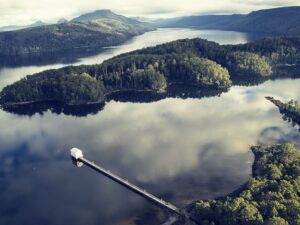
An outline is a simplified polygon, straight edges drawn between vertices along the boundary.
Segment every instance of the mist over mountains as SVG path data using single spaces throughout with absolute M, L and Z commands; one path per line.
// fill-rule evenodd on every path
M 35 27 L 48 25 L 48 24 L 42 21 L 37 21 L 33 23 L 28 25 L 21 26 L 15 25 L 11 25 L 0 27 L 0 32 L 9 31 L 24 29 L 29 28 Z
M 105 10 L 97 10 L 93 12 L 86 13 L 74 18 L 69 21 L 67 19 L 63 18 L 59 19 L 57 22 L 57 24 L 72 22 L 89 22 L 99 20 L 108 19 L 121 21 L 125 23 L 137 25 L 141 25 L 141 22 L 138 20 L 133 18 L 129 18 L 122 15 L 117 14 L 107 9 L 103 9 Z M 53 25 L 55 24 L 46 23 L 40 20 L 39 20 L 31 24 L 22 26 L 18 25 L 9 25 L 1 27 L 0 28 L 0 32 L 7 31 L 11 31 L 23 29 L 36 27 L 49 25 Z
M 115 13 L 110 10 L 99 10 L 81 15 L 69 21 L 65 19 L 61 19 L 55 24 L 46 24 L 42 21 L 38 21 L 25 28 L 13 26 L 1 29 L 18 29 L 13 31 L 0 32 L 0 55 L 15 55 L 32 53 L 53 52 L 64 50 L 85 49 L 95 49 L 119 44 L 131 38 L 132 37 L 157 28 L 185 28 L 208 29 L 227 30 L 254 33 L 266 33 L 272 35 L 300 35 L 300 7 L 295 6 L 293 7 L 287 7 L 261 10 L 252 12 L 245 15 L 241 14 L 223 15 L 204 15 L 155 20 L 151 20 L 146 18 L 130 18 Z

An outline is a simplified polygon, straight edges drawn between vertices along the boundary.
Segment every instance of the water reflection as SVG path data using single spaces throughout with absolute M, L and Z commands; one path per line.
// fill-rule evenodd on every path
M 103 47 L 98 49 L 90 49 L 74 50 L 70 50 L 61 52 L 43 53 L 37 53 L 18 55 L 13 55 L 8 57 L 6 56 L 0 56 L 0 67 L 10 67 L 15 68 L 13 67 L 30 66 L 40 66 L 52 64 L 61 64 L 65 65 L 72 64 L 80 62 L 80 58 L 84 58 L 99 54 L 103 51 L 104 51 Z
M 275 72 L 277 79 L 278 77 L 287 78 L 300 78 L 300 64 L 296 64 L 298 65 L 292 65 L 278 66 L 276 69 L 275 67 Z
M 222 92 L 221 90 L 216 90 L 202 89 L 197 87 L 181 85 L 171 85 L 166 92 L 162 93 L 157 93 L 149 91 L 123 91 L 117 92 L 108 96 L 107 101 L 129 102 L 134 103 L 149 103 L 159 101 L 166 98 L 182 98 L 180 99 L 195 98 L 200 99 L 204 97 L 220 96 Z M 23 116 L 32 116 L 36 114 L 42 115 L 46 112 L 49 111 L 56 114 L 62 114 L 74 116 L 79 117 L 85 117 L 89 115 L 95 115 L 100 111 L 104 109 L 105 103 L 99 104 L 84 105 L 74 106 L 69 106 L 59 102 L 49 101 L 51 102 L 42 102 L 19 105 L 3 106 L 2 108 L 4 111 L 12 113 Z
M 300 99 L 299 80 L 287 80 L 267 81 L 257 86 L 236 86 L 219 97 L 217 93 L 209 94 L 210 98 L 200 98 L 206 95 L 195 92 L 175 91 L 167 96 L 159 97 L 147 93 L 142 100 L 137 93 L 116 96 L 103 106 L 89 110 L 78 109 L 74 111 L 63 107 L 42 105 L 37 111 L 34 106 L 12 113 L 0 109 L 0 180 L 0 224 L 10 225 L 47 224 L 55 225 L 68 224 L 110 225 L 157 224 L 165 218 L 165 214 L 138 196 L 86 168 L 75 169 L 69 159 L 69 148 L 76 147 L 83 149 L 86 157 L 100 164 L 104 167 L 180 207 L 197 199 L 214 198 L 231 192 L 247 181 L 250 175 L 253 156 L 248 150 L 250 146 L 259 143 L 268 145 L 281 140 L 299 143 L 299 134 L 297 130 L 281 119 L 280 113 L 271 103 L 264 99 L 266 95 L 282 99 Z M 98 63 L 115 55 L 136 49 L 182 38 L 202 37 L 224 44 L 244 43 L 249 40 L 246 34 L 236 32 L 208 31 L 181 29 L 161 29 L 137 37 L 121 46 L 106 49 L 98 55 L 78 59 L 75 64 L 91 64 Z M 0 88 L 30 74 L 45 70 L 64 66 L 72 61 L 59 59 L 54 65 L 26 66 L 0 69 Z
M 292 118 L 287 115 L 286 114 L 285 112 L 281 111 L 279 112 L 282 114 L 282 118 L 283 120 L 288 122 L 292 124 L 293 127 L 297 127 L 299 130 L 300 132 L 300 119 L 298 118 Z
M 108 48 L 91 49 L 71 50 L 60 52 L 46 53 L 30 54 L 16 55 L 8 57 L 0 57 L 0 67 L 33 66 L 31 65 L 39 66 L 51 64 L 80 64 L 84 62 L 84 64 L 92 64 L 99 63 L 107 59 L 120 54 L 138 49 L 176 40 L 178 39 L 193 38 L 199 37 L 220 43 L 221 44 L 239 44 L 258 39 L 263 37 L 263 35 L 230 31 L 208 30 L 173 28 L 164 28 L 149 32 L 135 37 L 127 41 L 123 44 L 119 46 L 107 47 Z
M 270 79 L 267 77 L 250 76 L 246 77 L 240 76 L 234 76 L 236 77 L 231 77 L 231 79 L 233 83 L 233 85 L 246 86 L 256 86 L 261 84 Z
M 206 97 L 219 96 L 221 96 L 222 93 L 228 91 L 226 90 L 214 90 L 202 88 L 197 87 L 188 85 L 177 85 L 173 84 L 175 85 L 170 85 L 166 91 L 167 92 L 161 93 L 147 92 L 135 91 L 117 92 L 108 96 L 108 101 L 114 100 L 115 101 L 123 102 L 144 103 L 148 103 L 158 101 L 167 98 L 175 98 L 186 99 L 190 98 L 199 99 Z
M 299 129 L 300 132 L 300 118 L 292 114 L 291 114 L 286 110 L 279 108 L 279 112 L 281 113 L 282 117 L 283 120 L 289 123 L 294 127 Z
M 119 102 L 112 100 L 97 114 L 79 118 L 54 113 L 47 111 L 41 115 L 36 114 L 30 117 L 21 117 L 0 110 L 0 122 L 2 126 L 0 133 L 0 195 L 1 203 L 0 212 L 0 224 L 51 224 L 55 225 L 66 224 L 102 224 L 106 225 L 117 224 L 156 224 L 160 217 L 164 219 L 165 215 L 161 211 L 153 222 L 150 218 L 154 211 L 159 210 L 143 199 L 111 181 L 84 167 L 79 169 L 75 168 L 70 161 L 69 149 L 75 146 L 84 150 L 85 156 L 154 194 L 181 207 L 194 200 L 212 198 L 230 193 L 249 179 L 253 157 L 248 150 L 249 146 L 257 144 L 271 144 L 279 140 L 299 143 L 299 134 L 297 130 L 281 119 L 280 114 L 274 105 L 266 100 L 265 96 L 273 96 L 281 99 L 300 98 L 299 88 L 300 80 L 277 80 L 250 87 L 236 86 L 219 97 L 199 98 L 167 98 L 150 103 Z
M 19 105 L 2 106 L 2 109 L 7 112 L 13 113 L 22 116 L 27 116 L 31 117 L 36 114 L 43 115 L 48 111 L 59 115 L 61 114 L 79 117 L 85 117 L 89 115 L 94 115 L 98 113 L 100 111 L 104 109 L 105 103 L 97 104 L 93 104 L 81 106 L 72 106 L 66 105 L 62 103 L 53 101 L 49 101 L 47 102 L 41 102 Z
M 276 144 L 283 144 L 289 142 L 291 142 L 296 145 L 297 148 L 300 148 L 300 138 L 299 133 L 293 131 L 293 132 L 284 133 L 286 132 L 280 127 L 269 127 L 261 131 L 259 136 L 258 143 L 259 145 L 262 144 L 266 145 L 267 144 L 271 145 Z
M 193 99 L 201 99 L 201 98 L 217 96 L 220 97 L 222 93 L 229 91 L 227 90 L 214 90 L 196 87 L 195 86 L 174 84 L 169 86 L 166 92 L 158 93 L 150 91 L 125 91 L 115 92 L 107 96 L 107 102 L 114 101 L 120 102 L 143 103 L 149 103 L 159 101 L 168 98 Z M 83 105 L 73 106 L 69 106 L 59 102 L 49 101 L 47 102 L 42 102 L 20 105 L 2 106 L 2 109 L 7 112 L 22 116 L 32 116 L 36 114 L 42 115 L 46 112 L 49 111 L 56 114 L 62 114 L 70 116 L 81 117 L 85 117 L 89 115 L 95 115 L 105 108 L 105 103 L 97 104 Z M 247 79 L 237 78 L 234 81 L 234 85 L 243 86 L 257 86 L 267 81 L 269 79 L 265 78 L 252 77 Z M 294 126 L 299 122 L 290 121 Z M 283 116 L 284 121 L 289 119 Z
M 232 82 L 233 80 L 233 85 L 248 86 L 260 85 L 270 79 L 274 80 L 279 79 L 295 79 L 300 78 L 300 65 L 287 65 L 285 66 L 279 66 L 275 68 L 273 68 L 274 72 L 274 74 L 270 77 L 250 76 L 236 75 L 231 77 Z

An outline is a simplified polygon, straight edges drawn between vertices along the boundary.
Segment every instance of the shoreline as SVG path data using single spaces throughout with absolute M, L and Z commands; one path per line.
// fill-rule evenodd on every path
M 80 106 L 93 105 L 100 104 L 105 102 L 109 96 L 117 93 L 128 92 L 134 91 L 135 92 L 161 94 L 166 93 L 169 91 L 167 89 L 171 86 L 175 85 L 184 86 L 194 87 L 199 88 L 199 90 L 221 91 L 226 91 L 230 89 L 228 88 L 223 87 L 219 88 L 205 86 L 201 86 L 190 83 L 180 82 L 170 82 L 165 88 L 157 90 L 145 89 L 147 90 L 135 89 L 124 89 L 111 91 L 107 93 L 103 96 L 103 100 L 94 102 L 90 102 L 74 104 L 70 104 L 56 99 L 52 99 L 36 100 L 32 101 L 14 102 L 3 103 L 2 105 L 0 102 L 0 107 L 7 107 L 14 106 L 31 104 L 47 102 L 59 102 L 67 106 Z
M 279 211 L 277 216 L 280 220 L 286 222 L 281 224 L 293 224 L 298 218 L 286 213 L 290 205 L 289 201 L 297 200 L 297 190 L 295 189 L 287 195 L 280 187 L 282 181 L 290 185 L 294 185 L 293 181 L 299 179 L 299 156 L 299 152 L 293 144 L 285 143 L 286 144 L 264 145 L 257 145 L 250 148 L 254 156 L 254 160 L 252 166 L 252 175 L 246 183 L 242 185 L 230 194 L 226 195 L 222 197 L 209 200 L 198 200 L 185 207 L 185 209 L 193 221 L 202 224 L 223 224 L 224 219 L 227 218 L 225 224 L 248 224 L 248 218 L 243 216 L 246 212 L 250 213 L 255 212 L 256 217 L 251 217 L 252 224 L 272 224 L 274 217 L 272 214 L 268 214 L 268 209 L 264 207 L 266 203 L 271 204 L 283 204 L 286 208 L 283 213 Z M 275 195 L 285 195 L 285 199 L 275 198 L 271 200 L 267 197 L 271 191 Z M 251 207 L 252 211 L 244 211 L 247 207 Z M 284 167 L 280 167 L 283 163 Z M 275 170 L 269 169 L 276 168 Z

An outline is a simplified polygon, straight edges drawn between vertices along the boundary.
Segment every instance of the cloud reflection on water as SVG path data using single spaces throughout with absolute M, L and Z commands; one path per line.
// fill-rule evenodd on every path
M 75 169 L 69 160 L 68 149 L 75 146 L 83 149 L 86 157 L 99 163 L 105 167 L 171 202 L 181 205 L 195 199 L 216 197 L 230 192 L 249 179 L 253 157 L 249 150 L 250 145 L 269 143 L 272 139 L 260 136 L 267 130 L 274 130 L 278 136 L 284 136 L 285 140 L 299 141 L 298 131 L 282 120 L 279 111 L 263 97 L 269 95 L 285 100 L 292 98 L 300 98 L 299 88 L 300 80 L 278 80 L 267 82 L 257 87 L 234 87 L 220 97 L 213 97 L 202 99 L 183 99 L 170 98 L 151 103 L 122 103 L 114 101 L 107 103 L 105 109 L 97 114 L 81 118 L 53 114 L 48 111 L 43 116 L 21 117 L 0 111 L 0 122 L 3 128 L 0 132 L 0 184 L 0 198 L 5 208 L 0 210 L 0 222 L 4 224 L 23 224 L 48 222 L 52 224 L 96 224 L 100 221 L 104 224 L 112 224 L 122 218 L 126 218 L 136 215 L 136 211 L 140 211 L 151 207 L 145 201 L 86 168 Z

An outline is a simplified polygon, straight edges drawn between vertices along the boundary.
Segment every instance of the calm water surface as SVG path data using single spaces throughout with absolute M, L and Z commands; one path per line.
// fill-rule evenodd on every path
M 0 225 L 47 224 L 55 225 L 74 224 L 104 225 L 119 224 L 158 224 L 156 217 L 165 218 L 163 213 L 140 197 L 85 167 L 79 169 L 73 166 L 69 157 L 69 149 L 75 146 L 83 149 L 86 157 L 121 176 L 180 207 L 197 199 L 206 199 L 229 194 L 249 179 L 253 157 L 248 148 L 256 144 L 270 144 L 289 141 L 299 145 L 299 132 L 290 124 L 283 121 L 277 109 L 263 97 L 270 95 L 285 101 L 292 98 L 300 100 L 299 80 L 282 80 L 268 81 L 260 85 L 246 87 L 238 86 L 232 87 L 230 91 L 221 95 L 204 98 L 180 98 L 170 97 L 156 101 L 145 99 L 146 103 L 111 100 L 91 114 L 79 117 L 72 113 L 56 113 L 50 110 L 40 114 L 36 113 L 30 116 L 11 113 L 0 110 L 0 201 Z M 200 36 L 223 43 L 243 43 L 249 41 L 249 35 L 235 32 L 185 30 L 187 29 L 163 29 L 142 35 L 121 46 L 108 49 L 96 56 L 80 59 L 74 64 L 90 64 L 101 61 L 123 52 L 180 38 Z M 59 68 L 65 64 L 51 64 L 53 65 L 26 66 L 10 68 L 1 68 L 0 73 L 1 88 L 27 74 L 50 68 Z

